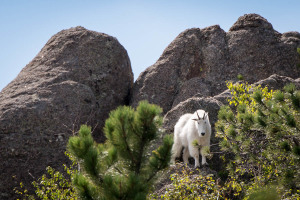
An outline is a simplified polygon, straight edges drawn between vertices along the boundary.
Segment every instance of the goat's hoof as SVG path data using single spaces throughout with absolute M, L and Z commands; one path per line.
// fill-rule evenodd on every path
M 197 169 L 195 168 L 200 168 L 200 165 L 195 165 L 194 168 Z

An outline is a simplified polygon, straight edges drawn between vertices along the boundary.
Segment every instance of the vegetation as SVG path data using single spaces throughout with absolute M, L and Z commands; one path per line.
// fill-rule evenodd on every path
M 69 167 L 65 167 L 68 177 L 50 167 L 47 168 L 48 175 L 43 175 L 37 182 L 33 182 L 35 189 L 35 196 L 29 195 L 27 190 L 23 188 L 23 184 L 20 185 L 21 189 L 16 189 L 16 193 L 20 195 L 25 199 L 35 199 L 36 196 L 41 199 L 106 199 L 110 200 L 117 199 L 145 199 L 154 184 L 158 174 L 168 167 L 171 155 L 171 149 L 173 142 L 172 138 L 169 136 L 164 137 L 162 145 L 151 153 L 150 148 L 159 137 L 161 133 L 159 129 L 162 123 L 161 110 L 158 106 L 142 101 L 139 105 L 136 110 L 126 106 L 121 107 L 111 112 L 108 120 L 106 121 L 104 130 L 107 140 L 105 144 L 97 144 L 93 139 L 91 135 L 91 128 L 85 125 L 81 126 L 78 136 L 72 137 L 69 140 L 68 147 L 69 157 L 74 163 Z M 79 170 L 76 169 L 79 165 Z
M 238 180 L 246 195 L 250 195 L 254 191 L 258 194 L 257 188 L 272 188 L 283 198 L 299 196 L 300 174 L 300 136 L 299 125 L 300 117 L 299 113 L 300 107 L 300 92 L 296 90 L 295 85 L 287 85 L 283 91 L 269 91 L 268 88 L 259 86 L 253 88 L 245 83 L 234 85 L 228 82 L 228 87 L 231 91 L 232 97 L 229 102 L 232 107 L 226 106 L 222 107 L 219 112 L 219 120 L 216 124 L 217 136 L 221 139 L 220 144 L 222 151 L 232 156 L 223 156 L 224 161 L 227 162 L 227 169 L 231 179 Z
M 171 175 L 172 185 L 160 196 L 153 194 L 151 199 L 249 199 L 253 200 L 300 199 L 300 162 L 299 139 L 300 141 L 299 128 L 300 92 L 296 90 L 295 85 L 289 85 L 284 88 L 284 91 L 274 91 L 270 90 L 266 87 L 257 86 L 253 87 L 244 82 L 239 84 L 234 84 L 228 81 L 227 86 L 231 90 L 232 97 L 229 101 L 229 105 L 221 108 L 216 125 L 217 132 L 216 136 L 220 139 L 220 147 L 223 153 L 222 158 L 226 164 L 226 169 L 224 169 L 222 179 L 215 180 L 212 176 L 192 175 L 189 168 L 184 168 L 182 172 L 177 172 Z
M 237 76 L 238 80 L 244 80 L 244 79 L 243 75 L 239 74 Z
M 170 178 L 171 178 L 172 183 L 170 188 L 169 186 L 163 194 L 158 194 L 154 193 L 149 196 L 149 199 L 154 200 L 162 199 L 171 200 L 183 200 L 181 199 L 190 200 L 200 200 L 204 199 L 206 200 L 225 199 L 229 199 L 233 200 L 236 199 L 240 199 L 242 190 L 240 185 L 234 180 L 229 180 L 224 184 L 222 184 L 220 179 L 216 180 L 214 179 L 212 174 L 209 174 L 206 176 L 201 175 L 201 171 L 198 169 L 192 169 L 187 166 L 183 166 L 178 172 L 172 174 Z
M 93 141 L 90 128 L 86 126 L 82 126 L 79 132 L 79 136 L 71 137 L 69 140 L 68 149 L 76 159 L 80 166 L 79 173 L 75 174 L 73 181 L 79 196 L 82 199 L 106 199 L 110 200 L 117 199 L 126 199 L 130 200 L 139 199 L 146 199 L 147 194 L 153 185 L 157 174 L 169 166 L 171 154 L 171 149 L 173 142 L 170 136 L 165 137 L 161 146 L 150 154 L 149 148 L 155 139 L 158 139 L 159 129 L 162 123 L 162 119 L 160 115 L 162 111 L 159 107 L 143 101 L 139 105 L 136 110 L 126 106 L 120 107 L 116 110 L 111 112 L 108 120 L 106 121 L 104 130 L 107 141 L 103 144 L 98 144 Z
M 57 171 L 49 166 L 46 169 L 48 173 L 43 175 L 37 180 L 32 183 L 35 189 L 35 195 L 29 194 L 27 189 L 24 189 L 23 183 L 20 183 L 20 188 L 16 189 L 15 188 L 15 192 L 25 199 L 33 200 L 37 198 L 45 200 L 51 199 L 70 200 L 78 200 L 77 195 L 74 187 L 71 182 L 71 177 L 77 173 L 77 164 L 73 158 L 66 151 L 66 154 L 73 163 L 69 166 L 64 164 L 65 176 L 62 172 Z
M 230 90 L 232 95 L 228 105 L 221 108 L 218 115 L 219 120 L 216 124 L 216 135 L 220 140 L 219 144 L 222 152 L 221 156 L 226 166 L 220 179 L 215 180 L 213 176 L 194 175 L 189 168 L 183 168 L 182 172 L 177 172 L 171 175 L 172 185 L 165 193 L 160 196 L 153 194 L 147 197 L 151 199 L 274 199 L 300 199 L 300 129 L 299 125 L 300 115 L 300 91 L 296 90 L 295 85 L 287 85 L 283 91 L 273 91 L 265 87 L 257 86 L 253 87 L 244 82 L 236 85 L 228 81 L 227 86 Z M 71 157 L 75 163 L 79 163 L 80 171 L 73 169 L 69 170 L 73 184 L 49 167 L 48 172 L 51 178 L 42 177 L 35 185 L 40 199 L 48 199 L 145 199 L 153 187 L 157 175 L 168 166 L 172 141 L 170 137 L 164 138 L 163 145 L 151 153 L 149 148 L 153 140 L 157 138 L 162 120 L 160 116 L 161 109 L 142 101 L 136 111 L 129 107 L 121 107 L 111 113 L 105 125 L 105 134 L 108 141 L 104 144 L 98 144 L 91 138 L 91 128 L 82 125 L 78 136 L 69 139 L 68 149 L 71 153 Z

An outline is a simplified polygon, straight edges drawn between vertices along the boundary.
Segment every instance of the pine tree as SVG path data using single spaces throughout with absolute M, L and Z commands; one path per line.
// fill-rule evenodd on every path
M 160 172 L 168 167 L 171 154 L 171 149 L 173 142 L 170 136 L 164 137 L 162 145 L 151 153 L 149 150 L 150 145 L 157 139 L 160 133 L 160 127 L 162 123 L 162 119 L 160 115 L 162 111 L 158 106 L 150 104 L 143 100 L 139 105 L 135 111 L 132 107 L 123 106 L 111 112 L 105 124 L 104 130 L 107 141 L 103 144 L 97 144 L 93 139 L 91 135 L 91 128 L 84 125 L 80 128 L 79 135 L 69 138 L 68 149 L 77 160 L 80 166 L 80 172 L 73 177 L 73 183 L 76 187 L 79 195 L 81 199 L 103 199 L 112 200 L 117 199 L 132 200 L 145 199 Z
M 217 133 L 217 137 L 221 138 L 220 144 L 223 151 L 229 153 L 231 156 L 224 157 L 228 164 L 227 168 L 230 172 L 230 177 L 234 178 L 247 185 L 248 184 L 249 191 L 255 188 L 264 187 L 268 185 L 278 185 L 277 189 L 284 188 L 281 195 L 288 194 L 292 195 L 299 193 L 300 185 L 300 116 L 299 112 L 300 108 L 300 91 L 296 90 L 295 86 L 291 84 L 286 86 L 283 91 L 270 91 L 266 88 L 256 87 L 252 88 L 248 85 L 244 83 L 235 85 L 229 83 L 229 88 L 233 95 L 230 101 L 231 107 L 225 106 L 220 109 L 218 117 L 219 119 L 216 125 Z

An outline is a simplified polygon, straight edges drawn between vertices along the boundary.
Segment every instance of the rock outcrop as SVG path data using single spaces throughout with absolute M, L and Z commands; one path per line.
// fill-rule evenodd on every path
M 280 89 L 288 83 L 293 83 L 300 89 L 300 71 L 297 66 L 300 62 L 300 57 L 296 49 L 300 47 L 300 33 L 296 32 L 278 33 L 267 20 L 257 14 L 249 14 L 240 17 L 227 33 L 217 25 L 201 29 L 197 28 L 189 29 L 181 33 L 165 50 L 157 62 L 143 71 L 133 86 L 133 76 L 128 56 L 126 51 L 115 38 L 79 27 L 64 30 L 53 36 L 40 52 L 0 94 L 0 169 L 1 175 L 6 177 L 0 179 L 0 199 L 13 199 L 13 188 L 22 181 L 27 185 L 45 172 L 46 165 L 60 169 L 67 160 L 64 155 L 67 140 L 70 135 L 75 134 L 81 124 L 87 124 L 93 126 L 93 136 L 99 143 L 105 139 L 102 133 L 103 124 L 110 111 L 120 105 L 127 104 L 136 106 L 140 100 L 147 100 L 162 107 L 165 115 L 163 127 L 167 134 L 172 134 L 174 126 L 181 115 L 200 109 L 208 110 L 213 130 L 219 108 L 226 103 L 230 93 L 226 88 L 226 80 L 237 81 L 237 75 L 241 74 L 247 82 L 262 85 L 274 89 Z M 210 162 L 210 168 L 217 171 L 221 167 L 218 156 L 214 156 Z M 218 142 L 213 131 L 212 143 Z M 218 146 L 214 145 L 211 151 L 218 151 Z M 17 179 L 12 181 L 12 175 Z
M 16 186 L 12 180 L 12 176 L 16 177 L 15 183 L 24 182 L 28 185 L 33 181 L 33 177 L 38 177 L 45 172 L 45 168 L 49 165 L 58 169 L 67 161 L 64 154 L 68 137 L 76 132 L 81 124 L 87 124 L 92 126 L 94 130 L 93 134 L 97 141 L 103 141 L 102 129 L 104 121 L 108 115 L 109 111 L 123 104 L 128 104 L 128 95 L 133 83 L 133 75 L 127 51 L 123 47 L 115 38 L 105 34 L 87 30 L 81 26 L 61 31 L 52 37 L 38 54 L 20 73 L 14 81 L 1 91 L 0 96 L 0 166 L 1 176 L 6 176 L 0 179 L 0 199 L 11 199 L 12 189 Z
M 197 28 L 189 29 L 181 33 L 165 50 L 157 62 L 142 73 L 137 80 L 134 85 L 131 96 L 131 105 L 136 106 L 139 101 L 145 99 L 152 103 L 160 105 L 166 113 L 180 103 L 198 93 L 203 97 L 216 95 L 226 89 L 225 80 L 231 80 L 236 81 L 238 73 L 243 75 L 246 80 L 251 83 L 264 79 L 275 73 L 279 75 L 286 76 L 293 78 L 298 78 L 300 74 L 300 70 L 296 67 L 300 62 L 300 58 L 297 52 L 297 47 L 300 47 L 300 34 L 297 32 L 290 32 L 281 34 L 274 30 L 271 24 L 264 18 L 256 14 L 250 14 L 240 17 L 227 33 L 217 25 L 201 29 Z

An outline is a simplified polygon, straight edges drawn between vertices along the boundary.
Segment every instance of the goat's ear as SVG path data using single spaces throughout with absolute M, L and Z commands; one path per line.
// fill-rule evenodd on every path
M 198 119 L 197 119 L 193 119 L 191 120 L 198 121 Z

